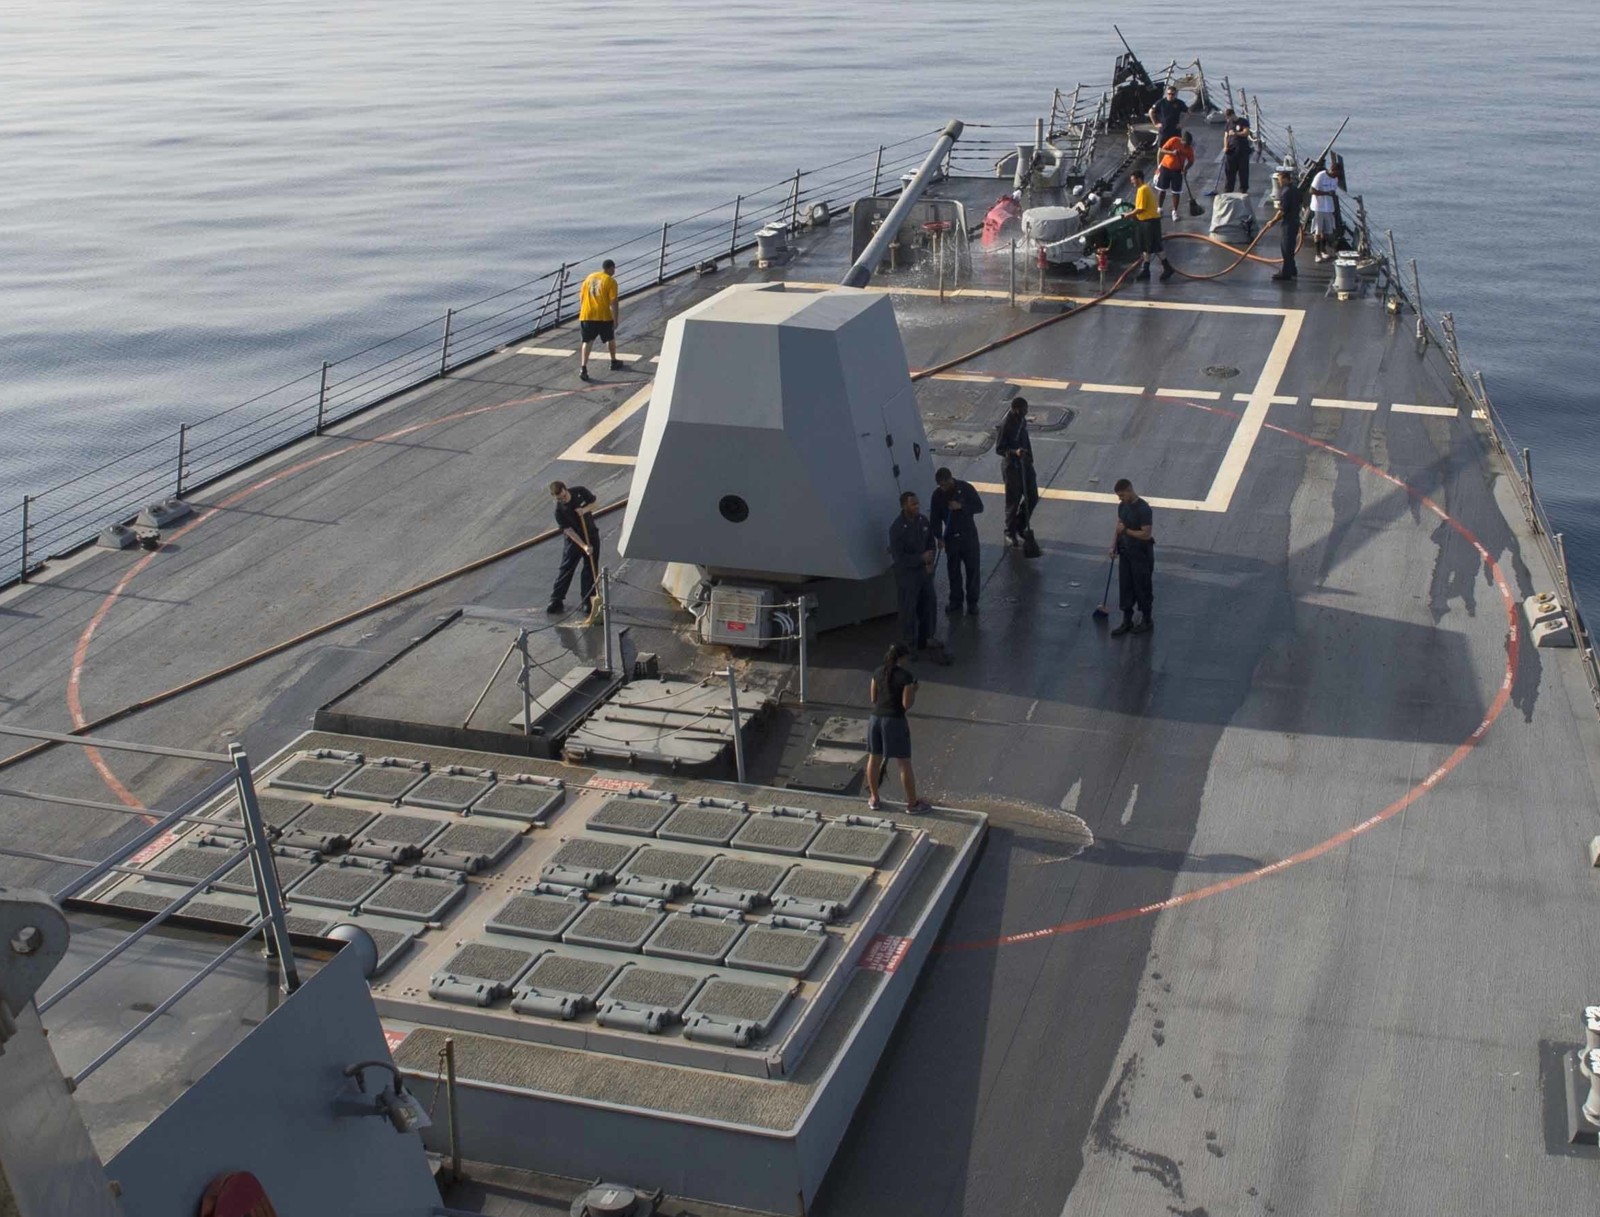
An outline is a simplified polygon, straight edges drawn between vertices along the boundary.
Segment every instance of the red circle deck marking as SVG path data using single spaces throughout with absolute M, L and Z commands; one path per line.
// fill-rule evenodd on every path
M 1469 543 L 1482 559 L 1502 597 L 1507 615 L 1506 666 L 1496 694 L 1482 721 L 1448 758 L 1407 792 L 1375 814 L 1329 838 L 1265 866 L 1163 900 L 1079 920 L 986 939 L 949 943 L 938 949 L 944 953 L 991 949 L 1089 930 L 1174 909 L 1239 888 L 1333 851 L 1395 816 L 1429 792 L 1461 763 L 1488 731 L 1509 702 L 1518 664 L 1520 637 L 1515 598 L 1498 565 L 1478 538 L 1428 496 L 1363 458 L 1289 428 L 1265 422 L 1262 429 L 1274 431 L 1347 460 L 1402 489 Z M 1180 404 L 1238 418 L 1236 411 L 1186 401 Z
M 392 441 L 432 427 L 496 411 L 578 393 L 596 391 L 604 386 L 590 388 L 552 391 L 510 401 L 462 410 L 436 419 L 424 420 L 372 438 L 353 440 L 342 447 L 283 468 L 239 490 L 196 516 L 167 539 L 174 540 L 256 493 L 307 470 L 370 445 Z M 159 550 L 146 554 L 129 569 L 106 596 L 75 644 L 65 697 L 74 729 L 83 727 L 88 720 L 81 703 L 82 677 L 92 639 L 128 586 L 159 555 Z M 116 776 L 98 749 L 88 746 L 83 751 L 105 784 L 127 807 L 143 810 L 145 806 Z

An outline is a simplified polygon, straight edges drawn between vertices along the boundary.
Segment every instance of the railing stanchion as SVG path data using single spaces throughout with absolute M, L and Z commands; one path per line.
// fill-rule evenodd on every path
M 737 255 L 738 247 L 738 233 L 742 203 L 742 194 L 735 199 L 729 251 L 730 260 Z
M 1416 259 L 1409 260 L 1414 298 L 1414 305 L 1417 315 L 1417 342 L 1427 345 L 1428 333 L 1423 307 L 1420 285 L 1420 279 Z
M 244 749 L 236 743 L 229 745 L 229 753 L 235 768 L 239 803 L 255 875 L 268 952 L 278 959 L 286 992 L 293 993 L 301 984 L 286 923 L 281 888 L 254 785 L 251 769 Z
M 31 496 L 24 494 L 22 501 L 21 553 L 20 564 L 19 581 L 24 583 L 28 580 L 29 568 L 29 541 Z
M 665 222 L 662 224 L 658 266 L 657 285 L 663 283 L 666 276 L 666 263 L 667 259 L 669 223 Z
M 556 302 L 555 325 L 561 324 L 563 315 L 565 290 L 568 282 L 569 270 L 569 263 L 563 262 L 560 268 L 557 291 Z
M 453 319 L 454 309 L 447 309 L 441 352 L 439 376 L 444 377 L 448 371 L 449 352 Z
M 321 367 L 315 434 L 319 436 L 323 435 L 324 427 L 328 385 L 329 361 L 323 360 Z
M 182 499 L 187 447 L 187 439 L 188 423 L 180 424 L 175 491 L 175 497 Z
M 613 649 L 612 644 L 610 583 L 609 566 L 602 567 L 600 574 L 601 616 L 603 639 L 604 670 L 609 673 L 613 670 Z
M 808 691 L 808 596 L 802 592 L 797 599 L 798 614 L 799 674 L 799 702 L 803 705 L 807 702 Z
M 1017 244 L 1016 239 L 1012 237 L 1010 247 L 1009 305 L 1014 310 L 1016 306 L 1016 293 L 1017 289 L 1016 278 L 1016 266 Z
M 880 145 L 877 151 L 871 195 L 873 197 L 877 196 L 879 190 L 883 157 L 885 149 L 885 145 Z
M 791 192 L 789 229 L 792 233 L 798 229 L 800 186 L 802 171 L 797 169 L 793 179 Z
M 737 779 L 741 784 L 746 783 L 746 772 L 744 746 L 741 726 L 736 673 L 731 664 L 726 670 L 729 690 L 732 720 L 732 730 L 735 754 Z
M 1531 528 L 1536 534 L 1542 531 L 1538 513 L 1531 459 L 1531 448 L 1523 447 L 1522 452 L 1522 458 L 1524 477 L 1529 505 L 1529 520 Z
M 448 1123 L 448 1138 L 450 1150 L 450 1166 L 452 1182 L 463 1178 L 457 1095 L 457 1077 L 454 1037 L 446 1036 L 444 1043 L 444 1054 L 446 1070 L 446 1111 Z
M 515 644 L 520 654 L 522 668 L 518 679 L 522 695 L 524 722 L 524 736 L 532 736 L 532 708 L 533 698 L 530 689 L 532 664 L 528 642 L 530 632 L 525 628 L 521 628 Z

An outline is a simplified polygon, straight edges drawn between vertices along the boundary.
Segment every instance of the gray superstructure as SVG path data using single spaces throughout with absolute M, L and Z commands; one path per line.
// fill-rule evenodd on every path
M 1420 323 L 1415 287 L 1345 193 L 1345 237 L 1359 255 L 1343 294 L 1306 248 L 1297 285 L 1204 240 L 1168 240 L 1180 277 L 1101 295 L 1098 271 L 1041 270 L 1034 250 L 981 244 L 977 221 L 1016 182 L 1016 161 L 934 182 L 894 254 L 860 296 L 891 301 L 933 465 L 946 464 L 985 495 L 982 615 L 940 622 L 956 662 L 924 669 L 912 723 L 919 781 L 938 805 L 986 814 L 987 838 L 946 921 L 911 934 L 927 961 L 852 1119 L 819 1191 L 801 1196 L 807 1213 L 1583 1213 L 1593 1208 L 1600 1154 L 1568 1120 L 1585 1007 L 1597 1002 L 1594 953 L 1597 722 L 1591 654 L 1545 522 L 1448 332 Z M 783 284 L 782 307 L 836 290 L 893 191 L 850 222 L 848 197 L 815 224 L 795 205 L 785 257 L 754 266 L 754 249 L 634 295 L 620 341 L 630 369 L 578 385 L 571 325 L 516 343 L 198 493 L 160 552 L 85 550 L 0 596 L 4 720 L 68 730 L 545 530 L 551 477 L 590 486 L 604 507 L 622 500 L 649 445 L 650 381 L 672 323 L 734 284 Z M 319 708 L 365 690 L 370 714 L 519 742 L 517 664 L 491 671 L 526 627 L 536 689 L 604 655 L 598 629 L 536 622 L 558 549 L 544 542 L 414 594 L 117 723 L 121 737 L 218 751 L 235 737 L 266 758 L 298 741 Z M 860 763 L 845 742 L 895 623 L 879 620 L 810 638 L 804 702 L 784 628 L 760 653 L 705 648 L 653 554 L 609 560 L 614 624 L 667 672 L 710 684 L 733 662 L 772 694 L 764 729 L 745 738 L 749 783 L 792 793 Z M 4 847 L 45 856 L 100 857 L 135 830 L 101 804 L 182 800 L 208 777 L 183 759 L 55 749 L 0 769 L 0 788 L 53 791 L 85 805 L 59 807 L 0 792 Z M 1155 508 L 1157 629 L 1113 639 L 1091 616 L 1106 584 L 1114 480 L 1127 476 Z M 1074 180 L 1121 195 L 1128 165 L 1149 162 L 1114 104 L 1036 165 L 1023 204 L 1072 205 Z M 992 425 L 1018 392 L 1031 402 L 1041 559 L 1003 549 Z M 218 1028 L 203 1069 L 271 1006 L 263 1032 L 355 956 L 345 948 L 287 999 L 252 951 L 234 956 L 250 998 L 207 1005 L 204 987 L 173 1008 L 176 1027 Z M 105 991 L 49 1040 L 69 1075 L 177 983 L 141 952 L 135 986 Z M 445 1203 L 484 1214 L 567 1212 L 580 1184 L 472 1166 Z M 107 1080 L 139 1069 L 121 1058 L 75 1096 L 105 1158 L 139 1125 Z M 389 1026 L 412 1087 L 428 1099 L 438 1035 Z M 556 1130 L 502 1124 L 483 1156 L 522 1169 Z M 233 940 L 188 922 L 141 945 L 183 953 Z M 1220 129 L 1196 119 L 1196 187 L 1209 185 Z M 63 868 L 13 860 L 7 877 L 55 890 Z M 422 931 L 413 960 L 447 955 L 448 917 Z M 75 934 L 107 934 L 110 912 L 73 910 Z M 1255 214 L 1268 217 L 1265 160 L 1253 166 Z M 499 766 L 548 776 L 572 769 L 521 757 Z M 290 916 L 331 919 L 285 884 Z M 463 606 L 488 606 L 508 619 L 440 620 Z M 665 789 L 697 779 L 653 776 L 643 759 L 635 780 Z M 248 895 L 219 889 L 211 904 L 249 911 Z M 973 231 L 968 242 L 937 226 L 959 212 Z M 482 1051 L 461 1065 L 487 1073 L 505 1059 Z M 1167 233 L 1206 234 L 1206 219 L 1182 219 Z M 463 1037 L 520 1042 L 454 1021 Z M 609 554 L 622 516 L 601 516 Z

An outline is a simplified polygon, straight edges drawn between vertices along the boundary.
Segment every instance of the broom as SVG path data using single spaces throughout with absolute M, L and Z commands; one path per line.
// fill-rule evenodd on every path
M 1200 217 L 1203 213 L 1203 209 L 1194 196 L 1189 184 L 1186 171 L 1183 176 L 1183 180 L 1185 192 L 1188 197 L 1189 212 L 1192 217 Z
M 1093 610 L 1092 617 L 1099 619 L 1107 619 L 1110 614 L 1108 603 L 1111 581 L 1115 568 L 1116 558 L 1114 554 L 1110 560 L 1106 584 L 1101 603 Z

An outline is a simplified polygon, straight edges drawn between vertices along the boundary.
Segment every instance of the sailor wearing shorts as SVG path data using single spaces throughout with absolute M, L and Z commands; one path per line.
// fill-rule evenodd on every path
M 1330 260 L 1334 257 L 1337 245 L 1338 229 L 1336 221 L 1336 196 L 1339 188 L 1338 181 L 1327 169 L 1324 162 L 1319 162 L 1317 172 L 1311 181 L 1311 233 L 1316 251 L 1316 260 L 1320 262 Z
M 1175 271 L 1164 253 L 1161 231 L 1160 209 L 1155 191 L 1146 181 L 1143 171 L 1135 169 L 1130 175 L 1130 182 L 1135 188 L 1133 216 L 1136 228 L 1136 237 L 1140 259 L 1140 268 L 1133 278 L 1147 281 L 1150 277 L 1150 261 L 1152 257 L 1160 257 L 1163 269 L 1160 279 L 1167 280 Z
M 919 814 L 932 810 L 931 805 L 918 796 L 911 761 L 910 733 L 906 715 L 915 698 L 917 678 L 901 664 L 911 650 L 905 644 L 897 642 L 890 647 L 881 666 L 873 675 L 869 688 L 872 710 L 867 729 L 868 760 L 866 774 L 869 810 L 881 810 L 880 782 L 889 759 L 896 761 L 906 797 L 906 813 Z

